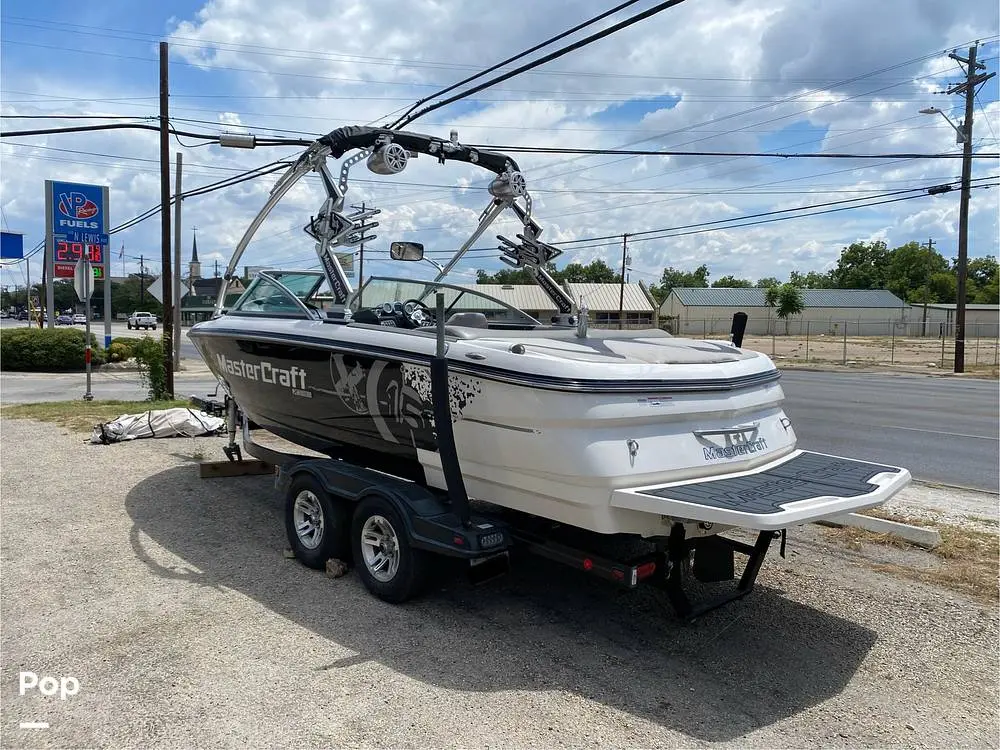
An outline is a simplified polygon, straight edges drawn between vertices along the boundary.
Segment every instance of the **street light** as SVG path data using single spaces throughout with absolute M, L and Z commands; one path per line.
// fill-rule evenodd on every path
M 940 109 L 936 107 L 927 107 L 918 111 L 922 114 L 940 114 L 956 132 L 956 143 L 961 144 L 965 144 L 966 135 L 963 129 L 958 126 Z

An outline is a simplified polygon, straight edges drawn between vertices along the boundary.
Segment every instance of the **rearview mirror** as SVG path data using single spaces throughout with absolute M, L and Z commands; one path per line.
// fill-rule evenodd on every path
M 422 243 L 408 242 L 392 242 L 390 246 L 390 256 L 393 260 L 414 261 L 422 260 L 424 249 Z

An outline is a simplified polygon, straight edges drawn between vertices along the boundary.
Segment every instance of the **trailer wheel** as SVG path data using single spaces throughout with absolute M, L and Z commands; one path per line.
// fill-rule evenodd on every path
M 371 496 L 361 501 L 354 512 L 351 536 L 354 559 L 358 574 L 367 589 L 379 598 L 392 603 L 401 603 L 418 594 L 426 579 L 429 559 L 427 552 L 411 548 L 402 520 L 393 505 L 385 499 L 377 496 Z
M 334 501 L 315 478 L 307 474 L 301 474 L 293 480 L 286 495 L 285 522 L 288 541 L 298 560 L 308 567 L 318 569 L 324 568 L 328 559 L 333 558 L 345 560 L 349 558 L 350 551 L 349 528 L 349 509 L 346 504 Z

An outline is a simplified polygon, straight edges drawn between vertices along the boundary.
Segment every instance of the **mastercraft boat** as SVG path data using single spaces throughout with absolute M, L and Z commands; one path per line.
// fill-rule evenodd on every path
M 510 156 L 463 146 L 454 133 L 447 139 L 379 128 L 351 127 L 338 129 L 315 142 L 283 176 L 237 246 L 224 277 L 228 284 L 253 236 L 271 210 L 300 178 L 315 170 L 322 178 L 328 197 L 304 230 L 314 239 L 323 271 L 261 271 L 231 308 L 223 309 L 224 288 L 213 319 L 195 325 L 188 334 L 229 395 L 252 422 L 299 445 L 441 490 L 449 488 L 448 461 L 442 459 L 441 426 L 432 395 L 434 357 L 444 357 L 452 436 L 465 489 L 471 498 L 596 532 L 658 538 L 681 520 L 692 534 L 712 534 L 729 525 L 771 531 L 883 503 L 911 480 L 905 469 L 798 450 L 795 432 L 783 409 L 779 371 L 767 356 L 726 341 L 683 339 L 659 330 L 595 330 L 587 327 L 587 314 L 544 270 L 561 251 L 541 241 L 524 175 Z M 493 172 L 489 201 L 473 233 L 433 280 L 374 277 L 353 290 L 333 248 L 358 244 L 372 211 L 344 212 L 350 168 L 364 158 L 376 174 L 397 174 L 417 154 L 477 165 Z M 511 211 L 522 226 L 515 239 L 499 237 L 501 258 L 514 268 L 526 268 L 560 313 L 543 322 L 486 293 L 444 281 L 450 271 L 503 211 Z M 400 261 L 421 259 L 422 246 L 403 242 L 391 244 L 391 257 Z M 352 152 L 335 180 L 326 162 Z M 333 305 L 321 300 L 326 285 Z

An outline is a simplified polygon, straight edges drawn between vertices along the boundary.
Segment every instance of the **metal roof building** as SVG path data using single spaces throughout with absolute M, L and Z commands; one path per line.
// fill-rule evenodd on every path
M 840 308 L 885 308 L 898 309 L 907 306 L 904 302 L 891 292 L 883 290 L 835 289 L 802 289 L 804 307 Z M 687 307 L 766 307 L 766 289 L 760 288 L 674 288 L 670 296 L 676 295 L 678 302 Z M 669 296 L 660 310 L 663 311 L 670 301 Z
M 794 335 L 807 332 L 837 334 L 846 330 L 852 335 L 889 335 L 895 330 L 900 334 L 899 326 L 912 318 L 910 306 L 891 292 L 883 290 L 843 289 L 802 289 L 803 313 L 788 317 L 787 332 Z M 753 336 L 786 332 L 786 322 L 778 320 L 774 309 L 766 306 L 766 290 L 762 288 L 674 288 L 660 307 L 660 317 L 675 334 L 701 336 L 729 334 L 735 312 L 745 312 L 748 316 L 747 333 Z

